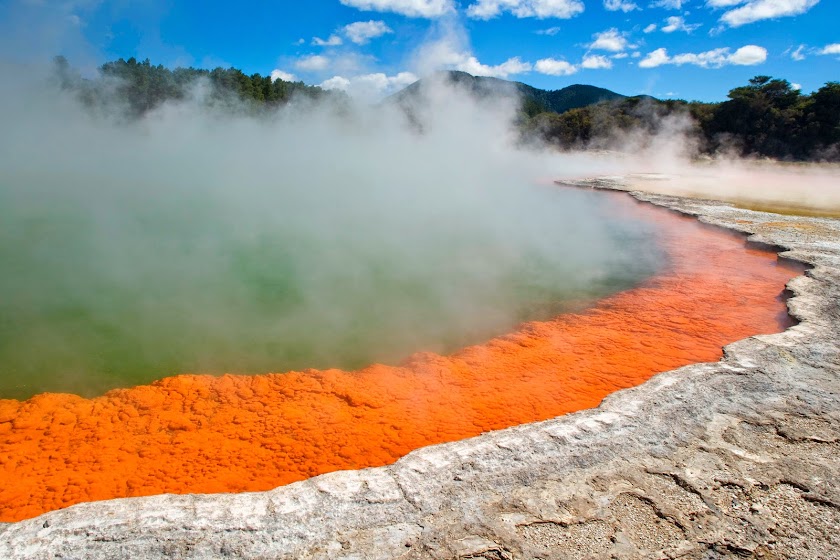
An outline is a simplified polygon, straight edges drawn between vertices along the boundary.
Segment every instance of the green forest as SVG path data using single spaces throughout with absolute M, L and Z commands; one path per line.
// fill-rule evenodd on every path
M 299 82 L 290 82 L 255 73 L 250 76 L 235 68 L 216 68 L 212 70 L 189 68 L 176 68 L 172 70 L 160 65 L 152 65 L 148 59 L 140 62 L 134 58 L 122 59 L 106 63 L 99 68 L 97 78 L 93 80 L 83 79 L 70 65 L 66 58 L 59 56 L 54 59 L 57 77 L 62 88 L 77 93 L 82 102 L 89 106 L 97 106 L 114 103 L 124 106 L 130 116 L 140 116 L 158 107 L 167 101 L 186 99 L 203 80 L 210 88 L 205 102 L 248 111 L 269 110 L 286 103 L 294 97 L 299 96 L 315 99 L 327 96 L 339 97 L 344 95 Z
M 840 161 L 840 82 L 829 82 L 812 94 L 803 94 L 786 80 L 757 75 L 745 85 L 731 89 L 725 102 L 717 103 L 677 100 L 660 100 L 647 96 L 628 97 L 591 86 L 576 85 L 553 91 L 542 90 L 516 82 L 512 83 L 522 99 L 519 123 L 523 140 L 546 142 L 561 149 L 583 149 L 608 145 L 608 140 L 630 132 L 657 133 L 669 116 L 689 117 L 689 132 L 696 140 L 700 154 L 729 153 L 794 161 Z M 344 93 L 256 74 L 248 75 L 235 68 L 222 69 L 168 68 L 132 58 L 113 61 L 100 66 L 96 79 L 83 79 L 63 57 L 55 57 L 56 75 L 62 88 L 73 92 L 89 107 L 117 102 L 130 116 L 139 117 L 167 101 L 186 99 L 201 82 L 210 86 L 203 102 L 260 115 L 296 98 L 346 100 Z M 474 77 L 460 72 L 450 72 L 450 80 L 459 84 L 467 83 L 473 92 L 490 95 L 504 91 L 500 84 L 512 84 L 499 79 Z M 417 83 L 391 97 L 399 102 L 420 91 Z
M 569 110 L 562 113 L 544 112 L 528 116 L 522 124 L 526 136 L 537 138 L 566 149 L 588 147 L 621 132 L 642 131 L 655 133 L 660 130 L 665 117 L 680 115 L 690 117 L 691 128 L 701 153 L 712 154 L 724 151 L 741 156 L 760 156 L 784 160 L 813 160 L 840 161 L 840 82 L 829 82 L 811 95 L 802 94 L 786 80 L 756 75 L 748 84 L 731 90 L 726 101 L 719 103 L 688 102 L 681 100 L 660 101 L 649 97 L 633 97 L 601 102 Z

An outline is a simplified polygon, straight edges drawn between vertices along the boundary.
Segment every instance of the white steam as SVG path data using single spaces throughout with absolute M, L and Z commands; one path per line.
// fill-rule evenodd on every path
M 196 101 L 167 105 L 137 121 L 86 111 L 71 97 L 34 80 L 6 80 L 0 88 L 0 220 L 2 231 L 1 255 L 9 267 L 0 282 L 0 315 L 16 318 L 0 326 L 0 354 L 17 356 L 0 364 L 6 376 L 64 375 L 68 391 L 91 370 L 108 370 L 121 360 L 134 366 L 129 376 L 138 382 L 184 371 L 280 371 L 300 367 L 360 366 L 375 360 L 396 361 L 418 350 L 448 350 L 501 333 L 570 297 L 586 299 L 637 280 L 653 271 L 647 226 L 604 214 L 607 201 L 594 194 L 556 189 L 549 179 L 592 172 L 587 159 L 514 149 L 515 99 L 482 100 L 434 83 L 408 118 L 402 108 L 313 105 L 300 100 L 265 118 L 219 113 Z M 104 385 L 126 384 L 123 378 Z

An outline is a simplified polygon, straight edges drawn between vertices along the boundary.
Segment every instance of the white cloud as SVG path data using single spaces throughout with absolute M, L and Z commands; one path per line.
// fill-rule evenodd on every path
M 295 67 L 304 71 L 320 71 L 326 69 L 329 65 L 329 60 L 327 57 L 320 55 L 311 55 L 302 58 L 295 62 Z
M 498 65 L 492 66 L 480 63 L 476 57 L 469 55 L 455 65 L 455 69 L 460 70 L 478 76 L 505 78 L 511 75 L 518 74 L 530 71 L 533 67 L 530 63 L 521 61 L 519 57 L 513 57 Z
M 626 13 L 640 8 L 634 2 L 626 0 L 603 0 L 603 4 L 605 9 L 609 11 L 622 11 Z
M 577 72 L 578 68 L 574 65 L 566 61 L 549 58 L 541 59 L 536 62 L 534 68 L 537 72 L 548 75 L 557 76 L 562 76 L 571 75 Z
M 555 36 L 561 31 L 561 27 L 552 27 L 535 31 L 535 34 L 542 35 L 551 36 Z
M 767 58 L 767 51 L 765 48 L 755 45 L 747 45 L 736 50 L 732 55 L 728 57 L 728 61 L 732 64 L 749 66 L 759 64 L 765 62 Z
M 338 90 L 345 91 L 349 88 L 351 81 L 343 77 L 339 76 L 335 76 L 331 78 L 322 82 L 319 86 L 324 89 L 331 90 Z
M 799 15 L 807 12 L 821 0 L 749 0 L 746 4 L 726 12 L 721 16 L 720 21 L 732 27 L 736 27 L 762 20 Z
M 371 100 L 380 98 L 405 87 L 417 81 L 417 76 L 409 72 L 401 72 L 393 76 L 389 76 L 384 73 L 374 73 L 355 76 L 348 78 L 341 76 L 335 76 L 321 83 L 320 87 L 327 89 L 334 89 L 344 91 L 353 96 Z
M 278 79 L 289 82 L 295 82 L 299 80 L 295 75 L 278 69 L 273 69 L 270 75 L 272 82 Z
M 657 27 L 657 25 L 652 23 L 648 25 L 643 29 L 643 32 L 647 34 L 656 31 Z
M 726 48 L 720 48 L 698 53 L 685 53 L 676 55 L 670 59 L 668 63 L 680 66 L 686 64 L 690 64 L 706 68 L 718 68 L 726 64 L 730 55 L 730 49 Z
M 722 8 L 735 6 L 746 2 L 749 0 L 707 0 L 706 5 L 712 8 Z
M 325 40 L 318 37 L 313 37 L 312 44 L 316 46 L 338 46 L 343 43 L 342 38 L 334 34 Z
M 449 34 L 440 40 L 425 43 L 418 52 L 413 65 L 423 74 L 443 69 L 463 71 L 478 76 L 505 78 L 511 75 L 532 71 L 532 65 L 528 62 L 523 61 L 518 57 L 513 57 L 497 65 L 488 65 L 481 62 L 470 52 L 463 37 Z
M 802 89 L 802 88 L 801 84 L 795 83 L 791 83 L 791 88 L 796 91 L 798 91 Z
M 683 4 L 688 0 L 657 0 L 652 2 L 650 6 L 653 7 L 658 7 L 668 9 L 681 9 Z
M 790 54 L 791 58 L 796 61 L 800 61 L 806 59 L 804 52 L 806 46 L 801 44 L 794 50 Z
M 767 51 L 762 47 L 754 45 L 746 45 L 732 53 L 730 48 L 720 48 L 700 53 L 686 53 L 669 56 L 665 48 L 660 48 L 651 52 L 642 60 L 638 64 L 640 68 L 652 68 L 668 64 L 680 66 L 686 64 L 690 64 L 705 68 L 719 68 L 726 65 L 754 65 L 764 62 L 767 57 Z
M 625 52 L 621 52 L 610 56 L 614 59 L 623 59 L 628 57 L 629 55 Z
M 825 46 L 824 48 L 819 51 L 819 54 L 826 55 L 835 55 L 840 54 L 840 43 L 830 44 Z
M 666 33 L 671 33 L 677 31 L 685 31 L 686 33 L 690 33 L 700 27 L 700 24 L 687 24 L 682 16 L 672 16 L 665 19 L 667 25 L 663 26 L 661 30 Z
M 608 69 L 612 68 L 612 61 L 606 57 L 601 55 L 588 55 L 583 58 L 580 67 L 587 69 Z
M 670 59 L 665 48 L 660 48 L 651 52 L 642 60 L 637 64 L 641 68 L 652 68 L 669 63 Z
M 550 18 L 568 19 L 578 15 L 584 11 L 584 5 L 582 0 L 478 0 L 467 7 L 467 15 L 472 18 L 479 19 L 491 19 L 500 15 L 504 12 L 508 12 L 519 18 L 534 17 L 541 19 Z
M 392 12 L 411 17 L 418 17 L 431 19 L 440 17 L 454 11 L 454 5 L 452 0 L 340 0 L 341 4 L 359 9 L 363 11 Z
M 393 30 L 382 21 L 377 21 L 371 20 L 366 22 L 364 21 L 355 22 L 344 26 L 343 31 L 348 38 L 354 43 L 359 45 L 363 45 L 376 38 L 389 33 L 393 33 Z
M 628 45 L 628 41 L 616 28 L 612 28 L 603 32 L 594 34 L 593 37 L 594 41 L 589 46 L 590 49 L 603 50 L 613 52 L 619 52 L 626 49 Z

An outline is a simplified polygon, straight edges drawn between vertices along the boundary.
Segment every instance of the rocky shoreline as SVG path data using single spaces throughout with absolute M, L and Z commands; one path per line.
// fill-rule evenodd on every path
M 262 493 L 202 495 L 168 495 L 82 504 L 0 528 L 0 558 L 474 558 L 499 559 L 598 558 L 835 558 L 840 541 L 840 220 L 779 215 L 740 209 L 725 203 L 631 192 L 635 198 L 697 217 L 700 221 L 750 234 L 750 241 L 778 248 L 781 256 L 813 267 L 789 283 L 788 310 L 800 323 L 780 334 L 755 336 L 727 346 L 721 362 L 693 365 L 659 375 L 641 386 L 614 393 L 595 409 L 417 450 L 387 467 L 332 473 Z M 577 183 L 581 186 L 627 190 L 628 184 L 614 178 Z

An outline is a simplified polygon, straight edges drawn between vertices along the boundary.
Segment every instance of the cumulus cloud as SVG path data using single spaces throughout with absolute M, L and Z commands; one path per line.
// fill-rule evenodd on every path
M 584 3 L 580 0 L 479 0 L 467 7 L 467 15 L 472 18 L 479 19 L 492 19 L 506 12 L 510 13 L 519 18 L 535 17 L 540 19 L 551 18 L 567 19 L 578 15 L 584 11 Z
M 750 0 L 746 3 L 724 13 L 719 20 L 730 27 L 736 27 L 763 20 L 800 15 L 807 12 L 821 0 Z
M 745 3 L 748 0 L 707 0 L 706 5 L 712 8 L 721 8 L 730 7 Z
M 294 74 L 283 71 L 279 69 L 273 69 L 270 75 L 272 81 L 278 80 L 278 79 L 289 82 L 295 82 L 299 80 Z
M 637 64 L 642 68 L 653 68 L 670 63 L 670 58 L 667 54 L 667 50 L 664 48 L 659 48 L 649 53 L 643 60 L 642 60 Z
M 329 60 L 327 57 L 320 55 L 311 55 L 302 58 L 296 61 L 295 65 L 299 70 L 312 72 L 324 70 L 329 66 Z
M 755 45 L 747 45 L 736 50 L 728 59 L 731 64 L 740 65 L 755 65 L 765 62 L 767 58 L 767 51 L 765 48 Z
M 552 27 L 535 31 L 535 34 L 542 35 L 551 36 L 555 36 L 561 31 L 561 27 L 556 26 Z
M 557 76 L 562 76 L 571 75 L 577 72 L 578 68 L 574 65 L 566 61 L 549 58 L 541 59 L 535 63 L 534 68 L 537 72 L 548 75 Z
M 331 78 L 322 82 L 319 86 L 324 89 L 331 90 L 338 90 L 345 91 L 349 88 L 350 84 L 350 80 L 341 76 L 335 76 Z
M 612 68 L 612 61 L 606 57 L 601 55 L 588 55 L 583 58 L 580 67 L 587 69 L 608 69 Z
M 389 33 L 393 33 L 393 30 L 382 21 L 378 20 L 371 20 L 369 21 L 358 21 L 344 26 L 331 35 L 325 40 L 318 37 L 313 37 L 312 44 L 316 46 L 326 47 L 341 46 L 344 41 L 340 35 L 344 36 L 352 42 L 358 45 L 364 45 L 376 38 Z
M 455 65 L 455 69 L 460 70 L 478 76 L 505 78 L 511 75 L 518 74 L 530 71 L 533 67 L 530 63 L 521 61 L 519 57 L 513 57 L 500 64 L 494 66 L 483 64 L 474 56 L 469 55 Z
M 643 29 L 643 32 L 647 34 L 656 31 L 657 27 L 657 25 L 652 23 L 648 25 Z
M 371 20 L 369 21 L 362 21 L 356 22 L 346 25 L 343 29 L 346 36 L 354 43 L 359 45 L 363 45 L 376 38 L 389 33 L 393 33 L 393 30 L 382 21 L 377 21 Z
M 312 44 L 316 46 L 325 46 L 323 47 L 332 46 L 339 46 L 343 44 L 343 40 L 338 35 L 333 34 L 329 38 L 325 40 L 318 37 L 313 37 Z
M 438 18 L 454 11 L 454 5 L 452 0 L 340 0 L 341 4 L 364 11 L 391 12 L 410 17 L 428 18 L 431 19 Z
M 671 16 L 666 19 L 666 25 L 662 27 L 662 31 L 666 33 L 671 33 L 677 31 L 685 31 L 686 33 L 690 33 L 700 27 L 700 24 L 687 24 L 682 16 Z
M 840 43 L 830 44 L 825 46 L 824 48 L 819 51 L 819 54 L 826 55 L 840 55 Z
M 609 11 L 621 11 L 627 13 L 634 10 L 639 9 L 639 8 L 634 2 L 626 0 L 603 0 L 603 4 L 605 9 Z
M 355 97 L 371 100 L 375 100 L 407 86 L 417 81 L 417 76 L 410 72 L 401 72 L 393 76 L 389 76 L 384 73 L 374 73 L 355 76 L 348 78 L 341 76 L 335 76 L 321 83 L 320 88 L 344 91 Z
M 664 65 L 678 65 L 690 64 L 705 68 L 719 68 L 726 65 L 756 65 L 764 62 L 767 57 L 767 51 L 762 47 L 755 45 L 747 45 L 738 49 L 733 53 L 730 48 L 720 48 L 698 53 L 685 53 L 669 56 L 665 48 L 660 48 L 651 52 L 637 64 L 642 68 L 652 68 Z
M 615 28 L 610 29 L 593 35 L 593 41 L 589 46 L 590 49 L 610 51 L 611 52 L 619 52 L 624 50 L 627 48 L 628 44 L 626 37 Z

